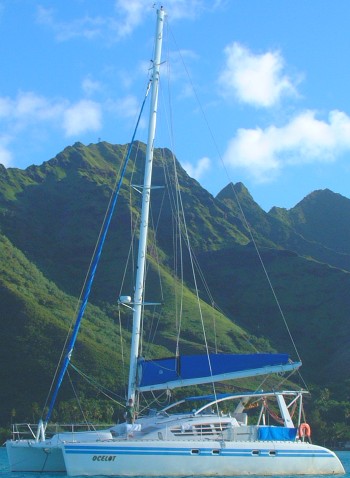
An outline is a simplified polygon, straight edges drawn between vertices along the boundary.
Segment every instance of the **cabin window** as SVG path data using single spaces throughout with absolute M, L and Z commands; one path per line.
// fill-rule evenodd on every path
M 259 450 L 252 450 L 252 455 L 255 456 L 259 456 L 260 452 Z
M 200 454 L 200 450 L 198 449 L 192 449 L 191 452 L 192 455 L 199 455 Z
M 220 454 L 220 450 L 218 449 L 213 449 L 212 452 L 213 455 L 219 455 Z
M 276 451 L 274 450 L 270 450 L 269 453 L 270 456 L 276 456 Z

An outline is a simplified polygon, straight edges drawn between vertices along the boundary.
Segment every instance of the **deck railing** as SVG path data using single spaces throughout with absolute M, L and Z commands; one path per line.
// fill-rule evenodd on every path
M 75 433 L 87 431 L 96 431 L 109 428 L 114 425 L 108 424 L 94 424 L 90 423 L 74 424 L 61 424 L 51 423 L 47 425 L 45 432 L 46 438 L 50 439 L 53 435 L 63 433 Z M 17 423 L 12 425 L 12 440 L 28 440 L 35 439 L 37 435 L 38 429 L 38 423 L 34 424 L 26 423 Z

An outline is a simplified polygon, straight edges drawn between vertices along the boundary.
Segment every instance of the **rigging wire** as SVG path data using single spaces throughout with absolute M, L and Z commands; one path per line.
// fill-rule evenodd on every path
M 195 274 L 194 260 L 192 254 L 192 250 L 190 246 L 189 236 L 187 226 L 185 212 L 183 205 L 176 165 L 176 159 L 174 154 L 172 154 L 172 158 L 174 179 L 174 190 L 175 188 L 174 202 L 177 207 L 178 214 L 174 222 L 178 225 L 179 233 L 178 237 L 180 242 L 182 236 L 181 231 L 183 231 L 185 242 L 189 255 L 195 288 L 197 301 L 202 327 L 202 331 L 207 355 L 210 374 L 213 375 L 209 352 L 208 342 L 207 337 L 199 294 L 198 290 L 196 272 Z M 213 391 L 216 398 L 215 382 L 212 382 Z M 181 280 L 183 277 L 183 266 L 181 260 Z M 179 334 L 177 342 L 177 354 L 179 351 Z M 170 123 L 170 130 L 172 133 L 172 123 Z M 219 410 L 217 404 L 217 411 L 219 416 Z M 173 140 L 173 134 L 171 134 L 171 140 Z M 181 319 L 182 313 L 179 320 L 181 325 Z M 171 91 L 169 87 L 167 91 Z M 182 246 L 180 250 L 182 251 Z M 183 283 L 183 280 L 180 282 Z
M 172 36 L 177 49 L 191 87 L 204 120 L 223 168 L 233 191 L 237 204 L 244 223 L 248 231 L 249 235 L 254 247 L 271 291 L 285 326 L 298 360 L 301 361 L 300 355 L 288 325 L 287 320 L 281 306 L 273 285 L 270 278 L 256 241 L 254 237 L 252 229 L 244 212 L 240 201 L 224 162 L 218 145 L 215 139 L 213 132 L 203 108 L 192 80 L 174 36 Z
M 174 278 L 178 277 L 180 281 L 180 291 L 179 289 L 178 282 L 174 279 L 175 311 L 177 334 L 175 355 L 180 357 L 180 341 L 183 313 L 184 285 L 183 252 L 181 226 L 179 200 L 179 186 L 176 182 L 176 159 L 174 154 L 175 148 L 173 121 L 171 89 L 170 84 L 172 75 L 170 61 L 166 61 L 167 73 L 167 87 L 168 101 L 163 101 L 164 108 L 168 104 L 169 113 L 165 114 L 171 145 L 171 149 L 173 169 L 175 171 L 174 178 L 174 188 L 171 187 L 171 175 L 167 167 L 167 161 L 163 160 L 165 170 L 168 174 L 165 175 L 167 182 L 166 184 L 169 196 L 170 203 L 173 208 L 173 246 L 174 256 L 173 260 L 174 266 Z M 169 38 L 169 24 L 167 20 L 165 32 Z M 168 47 L 167 52 L 167 60 L 170 56 L 170 52 Z M 169 39 L 165 44 L 169 47 Z
M 100 384 L 98 382 L 81 370 L 71 362 L 70 367 L 79 374 L 82 378 L 96 389 L 107 398 L 120 406 L 124 405 L 116 399 L 124 400 L 123 399 L 123 398 L 118 395 Z M 72 387 L 74 388 L 73 385 L 72 383 Z
M 149 80 L 147 86 L 145 95 L 137 120 L 131 142 L 129 145 L 128 152 L 121 169 L 119 178 L 116 182 L 100 231 L 93 256 L 88 271 L 82 292 L 84 291 L 77 316 L 68 345 L 66 350 L 66 354 L 63 359 L 63 351 L 61 357 L 62 362 L 56 383 L 45 419 L 45 425 L 50 419 L 61 384 L 70 362 L 71 357 L 88 300 L 103 247 L 111 221 L 113 213 L 115 208 L 126 169 L 131 154 L 132 148 L 138 127 L 150 88 L 151 84 L 151 80 Z M 68 340 L 66 339 L 65 346 Z
M 126 378 L 124 350 L 123 339 L 123 332 L 121 320 L 121 313 L 120 306 L 118 303 L 118 322 L 119 328 L 120 342 L 120 346 L 122 362 L 122 369 L 123 381 L 125 389 L 124 390 L 124 395 L 126 399 L 126 385 L 127 381 Z
M 190 246 L 189 240 L 189 236 L 187 226 L 181 195 L 179 195 L 179 206 L 180 204 L 182 218 L 186 243 L 190 258 L 191 267 L 193 276 L 194 282 L 199 313 L 201 321 L 202 329 L 207 356 L 210 375 L 213 376 L 212 364 L 211 363 L 208 342 L 207 337 L 202 310 L 201 301 L 199 295 L 198 287 L 197 282 L 197 277 L 195 271 L 194 260 L 192 254 L 192 250 Z M 215 384 L 213 380 L 212 384 L 213 392 L 216 400 L 217 400 L 217 396 Z M 217 401 L 216 403 L 217 413 L 220 419 L 219 407 Z M 175 169 L 175 181 L 178 186 L 178 177 Z
M 169 172 L 167 161 L 163 158 L 166 182 L 170 203 L 173 213 L 173 223 L 174 263 L 174 276 L 180 278 L 181 288 L 179 295 L 177 281 L 174 281 L 176 318 L 177 322 L 177 329 L 176 356 L 180 356 L 180 343 L 181 329 L 183 313 L 184 279 L 184 274 L 183 263 L 184 265 L 182 238 L 185 237 L 181 223 L 179 200 L 180 194 L 180 188 L 178 184 L 171 188 L 172 182 L 170 178 L 175 174 Z M 170 61 L 166 61 L 168 82 L 167 86 L 168 98 L 161 103 L 163 106 L 168 105 L 169 112 L 164 115 L 167 122 L 171 145 L 173 169 L 176 170 L 176 158 L 174 153 L 175 149 L 174 142 L 172 104 L 170 81 L 171 76 Z M 199 262 L 192 248 L 193 260 L 207 294 L 210 303 L 215 305 L 215 309 L 219 311 L 222 315 L 225 315 L 215 302 L 200 266 Z M 216 318 L 213 310 L 212 312 L 213 317 L 214 339 L 214 349 L 218 351 L 216 332 Z M 257 348 L 253 345 L 244 331 L 242 331 L 242 335 L 245 341 L 257 352 Z M 159 91 L 163 95 L 163 89 Z M 168 56 L 170 55 L 168 50 Z
M 128 270 L 129 263 L 132 265 L 131 270 L 131 284 L 135 284 L 134 249 L 134 243 L 136 231 L 136 225 L 139 219 L 139 214 L 138 212 L 134 222 L 133 215 L 132 188 L 130 187 L 129 190 L 129 201 L 130 221 L 129 225 L 130 233 L 130 244 L 129 249 L 126 260 L 123 274 L 120 285 L 118 297 L 121 297 L 125 282 Z M 122 371 L 124 379 L 123 381 L 124 385 L 124 399 L 127 400 L 127 394 L 126 365 L 124 353 L 123 340 L 123 330 L 121 320 L 121 310 L 120 303 L 118 303 L 118 316 L 119 324 L 120 338 L 122 353 Z M 135 153 L 135 157 L 131 174 L 130 181 L 130 185 L 132 185 L 136 167 L 136 164 L 139 152 L 139 142 L 137 142 L 137 147 Z M 131 289 L 133 289 L 133 285 L 131 285 Z
M 87 424 L 88 424 L 88 422 L 86 416 L 82 407 L 81 402 L 76 391 L 72 380 L 68 369 L 67 372 L 67 373 L 72 389 L 78 404 L 79 409 L 83 417 L 84 422 Z
M 110 210 L 114 194 L 118 185 L 119 180 L 122 168 L 123 162 L 121 162 L 116 178 L 115 184 L 112 190 L 103 220 L 101 226 L 90 262 L 84 280 L 76 306 L 73 314 L 72 315 L 68 330 L 66 336 L 61 352 L 50 386 L 45 402 L 43 407 L 41 416 L 43 416 L 45 410 L 59 371 L 72 329 L 77 316 L 80 305 L 82 302 L 83 293 L 86 288 L 89 277 L 90 272 L 92 268 L 93 262 L 97 252 L 98 246 L 100 242 L 103 230 L 107 220 L 108 212 Z M 126 155 L 123 157 L 123 161 L 125 161 Z
M 202 330 L 208 361 L 210 375 L 213 376 L 212 367 L 210 357 L 207 337 L 199 294 L 193 256 L 192 255 L 192 250 L 190 246 L 189 237 L 186 220 L 180 189 L 176 165 L 176 160 L 174 154 L 172 154 L 173 172 L 174 176 L 175 194 L 174 203 L 177 206 L 176 211 L 178 211 L 178 216 L 176 216 L 175 222 L 179 229 L 178 237 L 181 242 L 182 232 L 183 232 L 185 242 L 189 256 L 191 265 L 198 308 L 202 326 Z M 179 350 L 180 326 L 179 328 L 176 349 L 176 353 L 178 356 Z M 212 381 L 213 392 L 216 398 L 217 395 L 214 381 Z M 183 279 L 183 271 L 182 260 L 181 263 L 181 279 Z M 218 417 L 220 418 L 219 408 L 217 402 L 216 404 Z M 181 313 L 179 325 L 181 324 L 181 319 L 182 315 Z M 172 132 L 172 123 L 169 128 Z M 171 133 L 171 138 L 173 141 L 173 136 Z M 170 91 L 169 87 L 167 91 Z M 181 282 L 183 285 L 183 280 Z
M 134 244 L 136 233 L 136 226 L 139 221 L 139 215 L 138 211 L 136 214 L 135 221 L 133 218 L 133 206 L 131 189 L 130 187 L 129 198 L 130 220 L 130 238 L 131 236 L 130 244 L 123 275 L 120 286 L 119 291 L 119 298 L 122 294 L 127 274 L 128 266 L 129 262 L 133 265 L 132 270 L 131 287 L 134 288 L 135 276 L 135 271 L 134 262 L 135 264 L 134 255 L 135 257 L 134 250 Z M 132 180 L 134 175 L 135 169 L 135 160 L 134 164 L 130 182 L 132 185 Z
M 164 202 L 164 193 L 160 202 L 160 207 L 158 217 L 156 223 L 154 223 L 153 213 L 152 208 L 152 203 L 150 206 L 149 220 L 151 223 L 151 231 L 153 231 L 153 234 L 149 234 L 149 238 L 147 251 L 147 255 L 153 258 L 156 264 L 157 268 L 158 278 L 160 290 L 161 300 L 163 301 L 164 297 L 162 280 L 161 275 L 160 266 L 159 249 L 157 245 L 157 234 L 159 226 L 160 221 L 160 217 Z M 155 335 L 160 321 L 160 314 L 158 314 L 157 322 L 152 335 L 152 330 L 155 321 L 156 309 L 154 306 L 154 311 L 152 315 L 152 319 L 147 318 L 147 322 L 149 325 L 149 332 L 148 349 L 149 349 L 154 340 Z M 144 278 L 144 283 L 143 287 L 144 293 L 144 298 L 146 293 L 146 286 L 147 278 L 150 268 L 150 260 L 146 262 L 146 266 Z M 144 343 L 144 338 L 141 334 L 140 345 L 140 355 L 142 354 Z M 144 312 L 142 315 L 142 326 L 144 322 Z M 153 335 L 152 341 L 150 336 Z M 152 244 L 151 241 L 151 237 L 152 239 Z

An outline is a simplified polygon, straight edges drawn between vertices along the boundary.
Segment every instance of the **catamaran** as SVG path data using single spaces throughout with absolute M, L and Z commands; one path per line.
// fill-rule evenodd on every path
M 61 382 L 69 365 L 91 285 L 89 282 L 67 350 L 46 417 L 40 421 L 36 429 L 30 428 L 31 438 L 23 438 L 18 427 L 14 428 L 14 437 L 6 443 L 11 470 L 15 472 L 60 472 L 73 476 L 85 475 L 132 476 L 177 476 L 200 475 L 204 476 L 342 474 L 345 470 L 334 452 L 310 442 L 310 427 L 303 419 L 303 400 L 306 392 L 302 390 L 260 391 L 233 393 L 216 393 L 215 386 L 210 394 L 189 396 L 158 410 L 150 409 L 127 423 L 120 423 L 102 430 L 81 431 L 76 428 L 70 431 L 58 431 L 49 437 L 48 426 Z M 161 7 L 157 12 L 154 57 L 152 63 L 150 112 L 142 198 L 136 280 L 133 296 L 121 296 L 119 302 L 133 311 L 133 322 L 127 398 L 138 404 L 140 395 L 161 390 L 167 391 L 188 386 L 203 386 L 218 382 L 278 373 L 293 372 L 301 366 L 300 361 L 292 362 L 287 354 L 274 353 L 244 354 L 223 354 L 208 352 L 201 355 L 186 355 L 160 359 L 144 360 L 140 353 L 142 315 L 146 305 L 144 296 L 153 157 L 158 101 L 158 96 L 165 11 Z M 108 220 L 100 240 L 101 249 L 108 229 Z M 97 258 L 92 267 L 91 282 L 98 262 Z M 275 417 L 276 425 L 270 425 L 269 416 Z M 114 208 L 121 183 L 112 202 Z M 248 411 L 253 407 L 256 411 L 252 418 Z M 270 404 L 275 401 L 275 408 Z

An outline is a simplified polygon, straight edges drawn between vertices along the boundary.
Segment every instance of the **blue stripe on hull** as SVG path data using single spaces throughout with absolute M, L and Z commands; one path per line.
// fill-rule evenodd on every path
M 148 447 L 98 447 L 94 448 L 83 446 L 72 446 L 66 445 L 65 450 L 66 454 L 83 455 L 96 455 L 101 454 L 118 455 L 164 455 L 181 456 L 191 454 L 193 449 L 200 450 L 197 455 L 212 456 L 252 456 L 253 451 L 257 450 L 259 453 L 254 456 L 255 458 L 269 456 L 272 450 L 276 456 L 287 458 L 300 458 L 307 457 L 328 458 L 333 456 L 325 450 L 310 450 L 274 449 L 270 448 L 264 449 L 222 449 L 218 446 L 215 450 L 219 450 L 219 453 L 213 454 L 213 448 L 197 448 L 194 444 L 193 448 L 174 448 Z

